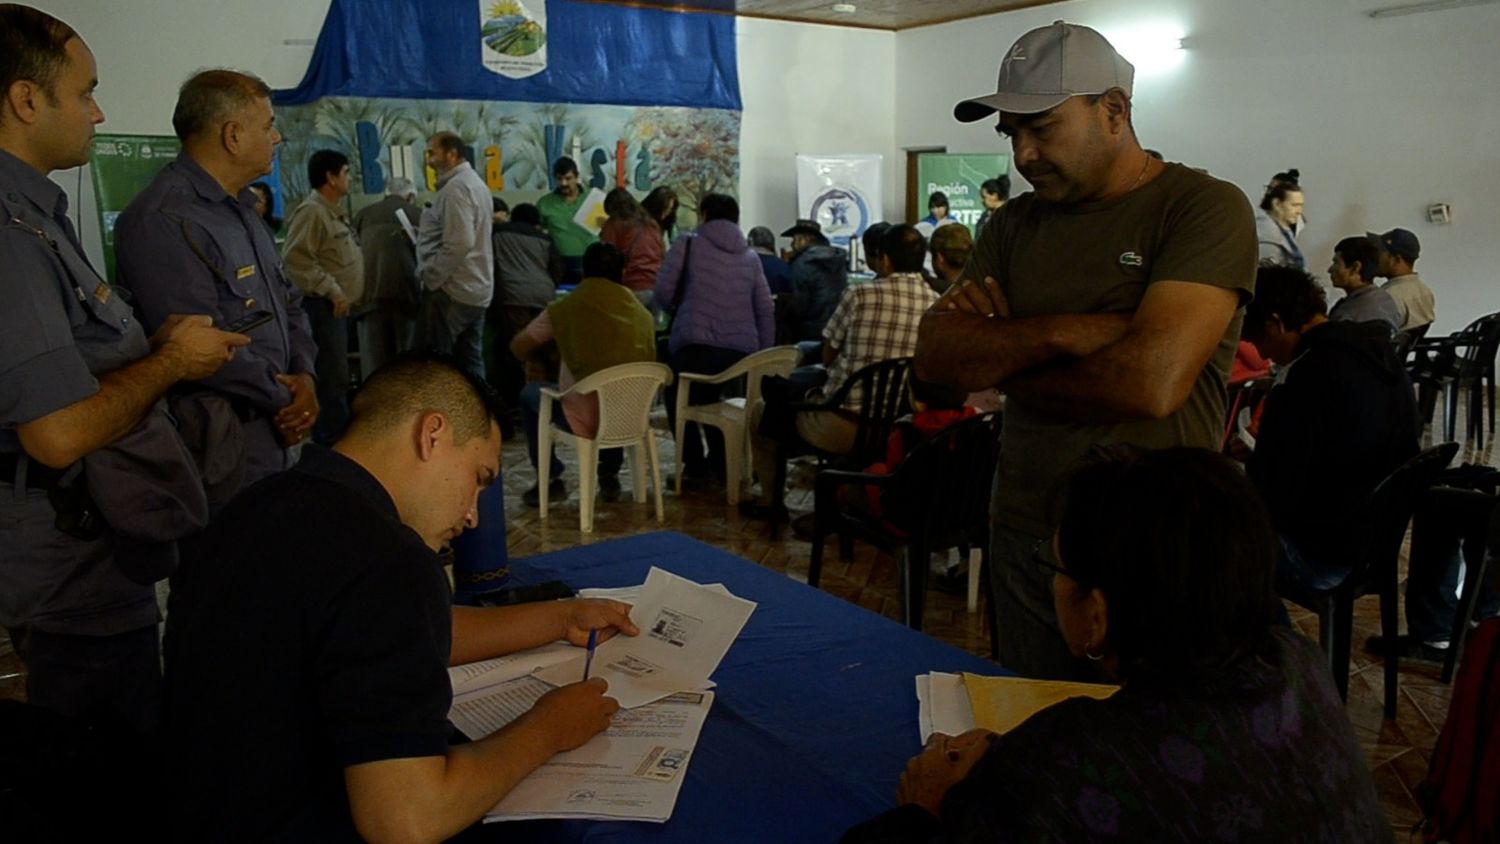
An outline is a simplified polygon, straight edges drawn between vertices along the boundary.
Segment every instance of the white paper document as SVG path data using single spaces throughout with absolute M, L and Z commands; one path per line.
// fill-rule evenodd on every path
M 609 684 L 608 694 L 629 710 L 678 692 L 703 689 L 757 604 L 693 582 L 653 567 L 629 615 L 640 631 L 639 636 L 615 636 L 597 647 L 589 675 L 605 678 Z M 581 651 L 575 659 L 535 671 L 534 676 L 558 686 L 581 681 L 585 656 Z
M 636 602 L 643 588 L 643 584 L 632 586 L 606 588 L 602 587 L 583 588 L 577 591 L 577 598 L 600 599 L 609 599 L 631 604 Z M 732 596 L 731 592 L 722 584 L 718 583 L 702 584 L 705 589 Z
M 453 693 L 456 697 L 473 690 L 493 686 L 528 675 L 541 668 L 571 660 L 585 651 L 566 642 L 559 641 L 524 651 L 487 660 L 449 667 L 448 671 Z
M 410 241 L 415 244 L 417 240 L 417 233 L 410 221 L 404 209 L 396 209 L 395 215 L 404 232 Z
M 938 672 L 917 676 L 919 708 L 919 725 L 923 744 L 933 732 L 949 735 L 959 735 L 974 727 L 974 716 L 962 675 Z M 924 695 L 924 679 L 927 687 Z
M 543 818 L 611 819 L 663 822 L 670 817 L 714 695 L 710 691 L 676 693 L 647 706 L 616 712 L 609 728 L 579 748 L 555 756 L 516 786 L 485 818 L 485 822 Z M 530 676 L 456 698 L 449 718 L 468 735 L 476 739 L 492 733 L 526 711 L 552 687 Z

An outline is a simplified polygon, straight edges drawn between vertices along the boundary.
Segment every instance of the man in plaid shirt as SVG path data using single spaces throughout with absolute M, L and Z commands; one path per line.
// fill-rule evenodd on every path
M 823 364 L 828 367 L 828 379 L 821 391 L 808 397 L 812 402 L 834 395 L 854 373 L 867 366 L 886 360 L 914 355 L 918 330 L 923 315 L 938 299 L 921 274 L 927 245 L 919 230 L 907 224 L 891 227 L 881 238 L 882 253 L 875 263 L 880 276 L 872 282 L 848 286 L 823 331 Z M 856 383 L 837 410 L 801 411 L 795 417 L 796 434 L 807 443 L 826 452 L 845 454 L 853 448 L 863 391 Z M 744 514 L 760 518 L 783 514 L 782 489 L 776 488 L 776 443 L 758 433 L 763 404 L 752 410 L 751 429 L 755 469 L 761 480 L 761 492 L 757 501 L 743 503 Z

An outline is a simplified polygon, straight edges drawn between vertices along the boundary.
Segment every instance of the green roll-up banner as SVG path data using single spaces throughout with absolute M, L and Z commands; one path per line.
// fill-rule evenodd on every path
M 984 210 L 980 196 L 980 186 L 986 180 L 996 178 L 1008 172 L 1008 154 L 967 154 L 925 153 L 918 156 L 918 207 L 920 216 L 925 216 L 927 201 L 932 193 L 941 191 L 949 197 L 949 215 L 973 231 Z
M 94 138 L 90 154 L 90 169 L 103 244 L 107 277 L 111 284 L 115 283 L 114 230 L 116 219 L 132 199 L 147 186 L 159 170 L 178 155 L 181 145 L 175 136 L 146 135 L 100 134 Z

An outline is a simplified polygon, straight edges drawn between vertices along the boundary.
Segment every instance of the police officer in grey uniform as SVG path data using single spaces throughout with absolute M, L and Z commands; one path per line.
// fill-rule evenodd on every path
M 255 76 L 229 70 L 208 70 L 197 73 L 183 84 L 173 115 L 173 126 L 184 147 L 176 160 L 164 167 L 118 218 L 114 235 L 121 284 L 132 291 L 140 318 L 151 331 L 173 313 L 207 313 L 226 325 L 260 312 L 270 313 L 270 321 L 248 331 L 253 344 L 212 376 L 201 381 L 200 403 L 184 407 L 184 398 L 173 399 L 180 417 L 201 409 L 211 420 L 200 437 L 185 431 L 191 445 L 205 453 L 205 481 L 214 497 L 223 454 L 232 455 L 228 471 L 241 470 L 227 486 L 247 486 L 296 462 L 293 447 L 306 436 L 318 418 L 315 371 L 316 347 L 299 291 L 288 281 L 273 239 L 255 212 L 250 184 L 270 171 L 279 137 L 266 85 Z M 233 492 L 232 487 L 212 502 L 220 506 Z
M 105 118 L 94 101 L 95 61 L 85 44 L 68 25 L 30 7 L 6 3 L 0 6 L 0 253 L 0 495 L 0 618 L 26 667 L 29 701 L 91 723 L 149 729 L 161 717 L 154 582 L 166 569 L 133 567 L 143 543 L 159 547 L 206 522 L 207 507 L 194 465 L 163 410 L 161 395 L 178 380 L 207 377 L 250 339 L 216 330 L 207 316 L 172 316 L 149 340 L 126 302 L 91 268 L 67 215 L 67 196 L 46 174 L 85 163 L 95 126 Z

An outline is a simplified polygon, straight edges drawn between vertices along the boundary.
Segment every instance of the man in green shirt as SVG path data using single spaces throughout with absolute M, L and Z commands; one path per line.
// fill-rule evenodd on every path
M 556 185 L 554 192 L 543 197 L 536 203 L 544 224 L 566 266 L 561 284 L 577 285 L 582 277 L 582 256 L 589 245 L 597 241 L 597 235 L 574 220 L 588 196 L 582 189 L 577 165 L 571 157 L 563 156 L 554 163 L 553 172 Z

